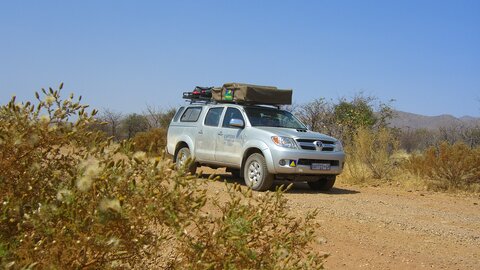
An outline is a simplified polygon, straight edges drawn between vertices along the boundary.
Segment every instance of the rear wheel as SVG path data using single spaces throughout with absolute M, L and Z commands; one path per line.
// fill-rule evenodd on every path
M 263 191 L 267 190 L 273 185 L 274 175 L 268 172 L 266 162 L 264 156 L 258 153 L 254 153 L 248 157 L 245 163 L 244 168 L 244 179 L 247 186 L 254 190 L 259 191 Z
M 336 176 L 334 175 L 330 175 L 328 176 L 324 176 L 320 177 L 318 181 L 308 182 L 307 182 L 311 189 L 321 191 L 329 191 L 333 187 L 336 180 Z
M 191 173 L 193 176 L 196 172 L 197 167 L 195 163 L 191 158 L 191 153 L 188 147 L 184 147 L 179 150 L 178 150 L 176 155 L 175 158 L 176 163 L 175 165 L 177 170 L 181 170 L 183 169 L 187 172 Z M 190 161 L 188 165 L 187 162 Z

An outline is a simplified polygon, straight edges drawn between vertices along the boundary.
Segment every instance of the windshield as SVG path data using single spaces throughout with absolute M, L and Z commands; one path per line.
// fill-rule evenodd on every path
M 250 122 L 252 126 L 257 126 L 276 127 L 298 129 L 306 129 L 306 127 L 289 112 L 271 108 L 255 107 L 246 107 L 245 110 Z

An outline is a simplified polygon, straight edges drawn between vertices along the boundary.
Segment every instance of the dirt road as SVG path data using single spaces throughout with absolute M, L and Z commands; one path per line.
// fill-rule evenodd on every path
M 415 191 L 410 192 L 392 187 L 358 187 L 339 184 L 329 193 L 313 193 L 305 183 L 297 183 L 287 194 L 292 213 L 301 216 L 309 210 L 317 208 L 321 211 L 317 218 L 320 225 L 318 229 L 321 250 L 330 254 L 325 265 L 326 269 L 480 269 L 480 197 Z M 224 189 L 223 183 L 210 183 L 209 189 Z M 229 181 L 240 181 L 231 178 L 228 173 L 216 172 Z

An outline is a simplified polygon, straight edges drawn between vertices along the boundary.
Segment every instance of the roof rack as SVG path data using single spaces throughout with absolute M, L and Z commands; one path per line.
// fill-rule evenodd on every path
M 190 105 L 195 104 L 233 104 L 247 106 L 266 106 L 273 107 L 279 109 L 281 108 L 281 105 L 268 104 L 256 103 L 242 102 L 222 101 L 218 101 L 214 100 L 211 98 L 200 97 L 191 95 L 191 92 L 183 92 L 183 97 Z
M 191 92 L 184 92 L 183 95 L 183 99 L 184 99 L 191 104 L 204 104 L 215 103 L 217 102 L 211 99 L 212 98 L 199 97 L 193 96 L 192 97 Z
M 282 105 L 287 104 L 291 104 L 291 100 L 292 90 L 281 90 L 271 86 L 263 86 L 235 83 L 224 84 L 222 87 L 206 87 L 196 86 L 192 92 L 183 92 L 183 98 L 192 104 L 207 104 L 211 103 L 216 104 L 223 103 L 244 105 L 251 106 L 257 106 L 261 105 L 266 106 L 270 106 L 278 108 Z

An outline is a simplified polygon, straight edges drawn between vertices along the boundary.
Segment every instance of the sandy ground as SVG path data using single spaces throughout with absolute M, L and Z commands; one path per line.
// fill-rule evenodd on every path
M 319 225 L 318 232 L 321 251 L 331 254 L 324 265 L 328 269 L 480 269 L 480 196 L 447 194 L 428 192 L 408 191 L 393 187 L 361 187 L 338 184 L 329 192 L 325 193 L 312 192 L 305 183 L 297 183 L 286 195 L 293 214 L 302 216 L 309 210 L 317 208 L 320 212 L 317 218 Z M 203 168 L 203 172 L 218 174 L 224 179 L 230 182 L 243 182 L 220 170 L 215 171 Z M 222 182 L 209 183 L 208 189 L 219 190 L 225 188 Z

